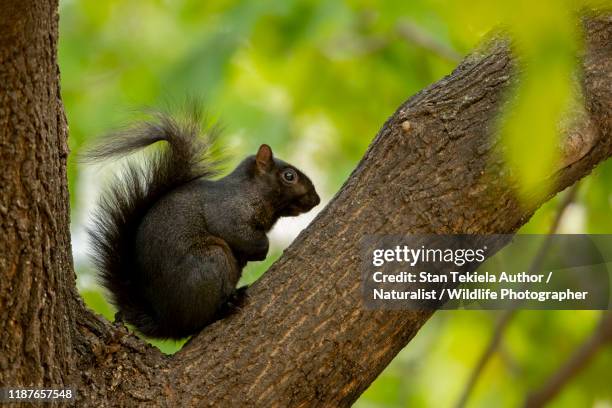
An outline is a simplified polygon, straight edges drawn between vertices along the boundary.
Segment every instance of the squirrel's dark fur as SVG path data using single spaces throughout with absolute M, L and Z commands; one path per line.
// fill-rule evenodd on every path
M 263 144 L 256 154 L 243 160 L 232 173 L 218 180 L 211 179 L 218 174 L 218 163 L 212 157 L 211 153 L 216 131 L 201 136 L 200 117 L 195 113 L 183 123 L 159 112 L 150 121 L 114 135 L 87 153 L 86 158 L 90 161 L 129 154 L 159 141 L 166 141 L 166 145 L 151 153 L 142 165 L 130 163 L 101 196 L 90 233 L 93 249 L 93 257 L 103 285 L 108 289 L 121 318 L 147 336 L 161 338 L 181 338 L 195 333 L 218 317 L 220 310 L 234 293 L 243 268 L 248 261 L 265 259 L 268 249 L 267 233 L 279 217 L 296 215 L 308 211 L 320 201 L 311 181 L 295 167 L 273 157 L 271 149 Z

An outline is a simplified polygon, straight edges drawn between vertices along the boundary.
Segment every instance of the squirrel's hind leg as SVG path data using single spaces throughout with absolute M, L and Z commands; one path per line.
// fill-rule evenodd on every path
M 224 304 L 217 315 L 215 320 L 222 319 L 231 315 L 242 308 L 245 304 L 248 297 L 247 290 L 250 286 L 246 285 L 236 289 L 229 298 Z
M 219 312 L 235 291 L 235 287 L 240 277 L 241 270 L 229 246 L 223 240 L 207 237 L 196 244 L 191 246 L 173 272 L 173 278 L 169 281 L 182 283 L 167 286 L 166 307 L 162 314 L 169 325 L 174 325 L 177 331 L 184 335 L 193 334 L 205 326 L 218 319 Z

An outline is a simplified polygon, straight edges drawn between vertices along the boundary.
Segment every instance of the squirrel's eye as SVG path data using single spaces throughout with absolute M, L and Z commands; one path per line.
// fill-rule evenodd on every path
M 289 184 L 293 184 L 297 182 L 298 177 L 296 173 L 293 169 L 288 168 L 288 169 L 283 170 L 282 175 L 283 180 Z

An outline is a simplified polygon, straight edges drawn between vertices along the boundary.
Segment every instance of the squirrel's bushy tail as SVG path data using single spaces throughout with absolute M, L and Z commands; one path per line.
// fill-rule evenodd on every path
M 84 154 L 83 161 L 92 162 L 107 158 L 124 156 L 163 140 L 168 143 L 145 157 L 143 164 L 127 163 L 120 176 L 116 177 L 102 194 L 93 218 L 93 227 L 89 229 L 94 264 L 97 268 L 101 282 L 110 292 L 114 305 L 120 310 L 122 317 L 145 335 L 158 336 L 156 323 L 149 305 L 143 300 L 137 280 L 138 272 L 135 262 L 134 245 L 138 228 L 143 218 L 152 205 L 171 190 L 197 178 L 215 176 L 220 163 L 213 158 L 213 145 L 219 130 L 213 127 L 203 135 L 202 117 L 195 108 L 182 120 L 176 119 L 165 113 L 157 112 L 153 113 L 150 120 L 113 134 Z

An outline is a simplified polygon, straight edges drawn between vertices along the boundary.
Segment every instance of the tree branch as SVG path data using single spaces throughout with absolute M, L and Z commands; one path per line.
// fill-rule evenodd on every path
M 412 21 L 405 19 L 397 23 L 396 28 L 397 33 L 407 42 L 430 51 L 447 60 L 456 63 L 461 60 L 461 55 L 456 50 L 431 36 L 429 33 L 419 27 Z
M 96 366 L 83 359 L 83 372 L 92 386 L 81 387 L 84 400 L 94 403 L 127 396 L 135 403 L 150 402 L 173 404 L 243 405 L 258 406 L 350 405 L 421 328 L 434 311 L 374 311 L 361 308 L 359 237 L 370 234 L 415 233 L 512 233 L 525 223 L 542 202 L 589 173 L 594 166 L 612 154 L 611 112 L 612 108 L 612 24 L 609 17 L 585 22 L 587 45 L 584 60 L 583 85 L 586 121 L 568 133 L 567 143 L 578 146 L 580 140 L 588 141 L 589 149 L 562 149 L 566 154 L 561 168 L 541 182 L 541 188 L 549 189 L 547 194 L 532 194 L 539 199 L 528 206 L 518 201 L 506 173 L 498 147 L 495 122 L 517 73 L 508 44 L 504 39 L 496 39 L 464 60 L 452 74 L 407 100 L 384 125 L 352 175 L 330 203 L 261 278 L 248 291 L 248 297 L 241 311 L 208 327 L 170 359 L 140 345 L 132 335 L 96 335 L 88 324 L 81 329 L 99 344 L 94 351 L 100 357 Z
M 414 233 L 510 233 L 526 222 L 541 202 L 536 202 L 527 208 L 516 200 L 512 185 L 504 178 L 501 157 L 495 150 L 495 119 L 516 73 L 506 41 L 496 39 L 487 49 L 469 57 L 448 77 L 411 98 L 388 120 L 341 191 L 258 282 L 249 291 L 250 299 L 240 313 L 207 328 L 176 355 L 169 365 L 179 378 L 189 378 L 182 390 L 189 395 L 200 389 L 202 401 L 213 403 L 242 403 L 264 406 L 279 404 L 297 406 L 313 403 L 346 406 L 353 402 L 415 334 L 431 315 L 431 311 L 372 311 L 361 308 L 359 237 L 369 234 Z M 541 187 L 553 185 L 548 198 L 590 172 L 594 165 L 612 154 L 610 115 L 612 104 L 610 69 L 612 64 L 610 19 L 589 21 L 586 25 L 587 50 L 584 67 L 585 110 L 594 131 L 592 147 L 583 154 L 569 158 L 558 172 L 542 182 Z
M 516 313 L 517 309 L 521 302 L 517 302 L 512 308 L 502 311 L 501 315 L 497 321 L 492 337 L 477 362 L 469 378 L 465 388 L 456 406 L 458 408 L 464 407 L 472 390 L 476 384 L 486 365 L 495 352 L 504 335 L 506 329 Z M 552 235 L 556 233 L 566 209 L 574 200 L 579 184 L 577 183 L 570 189 L 561 203 L 557 211 L 544 242 L 538 250 L 528 270 L 532 273 L 539 270 L 544 259 L 550 247 Z
M 604 311 L 598 325 L 591 336 L 584 342 L 563 366 L 539 389 L 532 392 L 526 400 L 525 408 L 536 408 L 543 407 L 555 397 L 571 379 L 579 373 L 590 361 L 599 350 L 612 342 L 612 312 L 608 311 Z
M 371 311 L 361 307 L 359 238 L 367 234 L 416 233 L 511 233 L 524 224 L 543 201 L 588 174 L 595 165 L 612 154 L 612 22 L 610 18 L 592 18 L 585 23 L 586 48 L 582 81 L 587 125 L 577 127 L 570 140 L 578 149 L 569 149 L 561 168 L 540 183 L 548 192 L 526 207 L 517 200 L 497 148 L 496 120 L 517 73 L 507 41 L 496 39 L 464 60 L 451 74 L 408 100 L 387 121 L 342 189 L 266 274 L 249 289 L 244 307 L 237 313 L 204 329 L 174 356 L 165 356 L 120 326 L 115 326 L 86 310 L 76 292 L 70 256 L 66 178 L 66 141 L 56 62 L 57 2 L 9 2 L 16 24 L 2 20 L 0 31 L 9 30 L 15 39 L 0 42 L 0 73 L 7 91 L 0 93 L 0 158 L 8 164 L 1 187 L 0 219 L 7 236 L 0 237 L 2 277 L 0 281 L 0 320 L 3 330 L 0 358 L 2 384 L 74 385 L 81 405 L 98 406 L 166 405 L 261 406 L 350 405 L 421 328 L 434 311 Z

